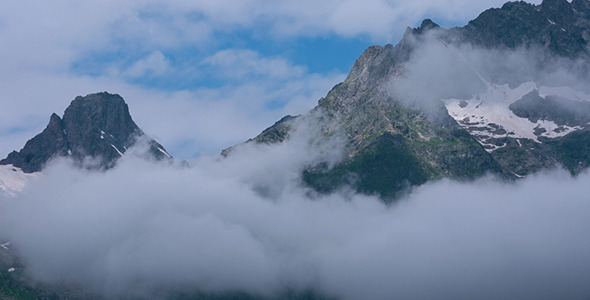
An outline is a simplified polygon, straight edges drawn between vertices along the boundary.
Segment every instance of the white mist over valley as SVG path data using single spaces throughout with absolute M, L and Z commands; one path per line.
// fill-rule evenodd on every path
M 587 293 L 586 280 L 590 275 L 590 242 L 585 238 L 590 209 L 588 179 L 587 172 L 574 178 L 562 171 L 539 174 L 516 182 L 504 182 L 491 176 L 467 183 L 444 180 L 421 186 L 395 204 L 387 205 L 375 197 L 358 195 L 346 190 L 328 196 L 314 196 L 312 191 L 301 186 L 297 168 L 308 154 L 302 146 L 295 151 L 283 145 L 244 150 L 249 154 L 222 160 L 203 158 L 193 162 L 190 168 L 164 164 L 156 165 L 131 157 L 122 159 L 115 168 L 105 173 L 91 173 L 71 168 L 66 161 L 56 162 L 16 197 L 2 200 L 0 236 L 22 255 L 30 275 L 47 284 L 68 284 L 112 297 L 141 297 L 166 292 L 208 292 L 241 291 L 269 298 L 288 289 L 299 291 L 312 290 L 342 299 L 433 298 L 469 298 L 474 295 L 489 299 L 527 297 L 546 299 L 558 297 L 576 298 Z M 259 189 L 273 189 L 272 197 L 261 196 Z

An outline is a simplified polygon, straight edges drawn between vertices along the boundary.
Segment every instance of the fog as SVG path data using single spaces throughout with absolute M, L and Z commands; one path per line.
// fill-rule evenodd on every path
M 263 297 L 277 297 L 288 291 L 302 292 L 312 290 L 318 294 L 345 299 L 429 299 L 433 298 L 524 299 L 587 298 L 590 294 L 590 242 L 587 231 L 590 226 L 589 173 L 573 178 L 561 171 L 540 174 L 509 184 L 489 176 L 469 184 L 443 180 L 422 186 L 393 205 L 386 205 L 375 197 L 358 195 L 346 190 L 324 196 L 315 194 L 302 186 L 299 176 L 302 166 L 322 160 L 339 148 L 339 139 L 325 145 L 309 144 L 305 138 L 314 132 L 309 128 L 296 131 L 290 141 L 276 145 L 242 145 L 226 158 L 202 157 L 187 167 L 181 164 L 155 164 L 127 154 L 114 169 L 101 173 L 91 173 L 71 167 L 68 161 L 56 161 L 17 197 L 0 201 L 0 237 L 18 251 L 26 263 L 28 275 L 46 284 L 69 284 L 112 298 L 121 297 L 158 298 L 176 292 L 214 292 L 240 291 Z

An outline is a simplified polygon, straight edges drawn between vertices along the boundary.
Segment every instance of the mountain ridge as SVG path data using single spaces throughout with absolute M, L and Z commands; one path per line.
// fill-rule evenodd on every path
M 539 80 L 533 72 L 526 71 L 497 75 L 476 69 L 460 51 L 462 46 L 475 52 L 485 50 L 534 53 L 537 60 L 531 66 L 547 73 L 554 62 L 569 61 L 582 62 L 581 71 L 590 67 L 590 38 L 589 1 L 544 0 L 539 6 L 521 2 L 508 2 L 500 8 L 487 10 L 463 27 L 444 29 L 428 18 L 417 28 L 408 28 L 398 45 L 371 46 L 357 59 L 345 81 L 336 85 L 307 116 L 289 118 L 287 123 L 279 121 L 248 142 L 275 144 L 289 139 L 289 128 L 305 118 L 327 119 L 323 132 L 328 135 L 335 130 L 343 130 L 348 140 L 345 159 L 332 169 L 323 164 L 308 167 L 303 173 L 303 183 L 318 191 L 328 193 L 348 184 L 361 193 L 376 194 L 390 202 L 408 188 L 435 179 L 446 177 L 462 180 L 469 180 L 491 173 L 506 178 L 517 178 L 548 168 L 565 167 L 574 175 L 590 166 L 588 155 L 583 155 L 590 129 L 590 111 L 579 111 L 589 105 L 590 93 L 583 94 L 581 102 L 576 104 L 569 93 L 556 92 L 538 97 L 533 105 L 517 97 L 503 107 L 506 95 L 533 86 L 529 94 L 542 89 L 552 91 L 551 87 L 529 82 Z M 426 47 L 442 53 L 449 52 L 449 67 L 455 73 L 430 75 L 427 68 L 417 75 L 410 70 Z M 500 108 L 507 120 L 497 125 L 486 114 Z M 529 129 L 522 138 L 508 129 L 514 121 Z M 464 82 L 461 92 L 446 87 L 454 82 Z M 481 119 L 471 118 L 467 110 L 475 116 L 480 113 Z M 566 13 L 566 18 L 549 18 Z M 418 88 L 411 85 L 424 80 Z M 437 96 L 430 93 L 439 88 Z M 398 159 L 390 159 L 390 155 L 397 155 Z M 435 59 L 426 63 L 438 63 Z M 479 100 L 488 97 L 489 102 Z M 279 131 L 280 135 L 268 134 Z M 580 143 L 573 141 L 576 136 Z M 570 109 L 560 108 L 569 105 Z

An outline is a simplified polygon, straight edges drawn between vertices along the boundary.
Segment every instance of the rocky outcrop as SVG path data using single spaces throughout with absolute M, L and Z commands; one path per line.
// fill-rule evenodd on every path
M 135 124 L 129 113 L 129 108 L 121 96 L 103 92 L 84 96 L 77 96 L 66 109 L 62 119 L 55 113 L 51 115 L 49 123 L 42 132 L 27 142 L 21 151 L 12 151 L 7 158 L 0 160 L 0 164 L 5 165 L 10 164 L 28 173 L 41 171 L 48 161 L 57 157 L 71 157 L 78 165 L 93 169 L 110 169 L 124 153 L 138 142 L 146 143 L 147 149 L 145 155 L 150 158 L 158 160 L 170 158 L 170 156 L 160 144 L 154 140 L 146 137 L 143 131 Z
M 585 0 L 577 0 L 570 3 L 566 0 L 544 0 L 541 5 L 536 6 L 522 1 L 518 2 L 508 2 L 498 9 L 491 9 L 487 10 L 463 28 L 456 29 L 461 36 L 462 40 L 486 47 L 506 47 L 510 48 L 525 47 L 536 47 L 545 48 L 558 55 L 563 56 L 576 57 L 581 56 L 588 57 L 590 53 L 588 45 L 590 38 L 589 2 Z

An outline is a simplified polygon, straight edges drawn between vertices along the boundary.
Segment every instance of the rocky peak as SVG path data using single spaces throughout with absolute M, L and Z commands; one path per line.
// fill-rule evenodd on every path
M 65 111 L 64 116 L 64 126 L 72 147 L 73 156 L 79 158 L 86 156 L 102 156 L 109 161 L 112 161 L 120 156 L 134 143 L 136 138 L 144 134 L 131 118 L 127 105 L 119 95 L 104 92 L 81 97 L 79 96 L 74 99 Z
M 62 118 L 53 113 L 45 130 L 27 142 L 21 151 L 12 151 L 7 158 L 0 161 L 2 165 L 11 164 L 28 173 L 40 171 L 50 159 L 57 157 L 72 157 L 74 161 L 82 166 L 97 169 L 104 169 L 112 167 L 115 163 L 126 151 L 140 140 L 145 139 L 148 145 L 147 153 L 150 158 L 161 159 L 170 157 L 159 143 L 146 137 L 142 130 L 138 127 L 132 119 L 127 105 L 121 96 L 104 92 L 84 96 L 77 96 L 66 109 Z M 88 165 L 89 160 L 93 163 Z
M 412 30 L 416 34 L 421 34 L 430 30 L 439 28 L 441 27 L 430 19 L 424 19 L 420 26 L 417 28 Z

